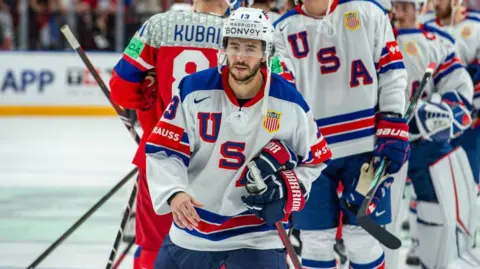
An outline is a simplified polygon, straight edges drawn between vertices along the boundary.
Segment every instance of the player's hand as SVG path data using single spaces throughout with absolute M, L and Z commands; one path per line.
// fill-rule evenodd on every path
M 252 159 L 259 171 L 263 179 L 265 179 L 269 176 L 281 170 L 291 170 L 297 166 L 298 159 L 295 153 L 289 148 L 287 144 L 282 141 L 272 140 L 263 147 L 258 156 Z M 248 176 L 251 176 L 250 173 L 242 173 L 248 182 Z M 244 168 L 248 170 L 248 167 Z
M 386 157 L 390 163 L 386 170 L 387 174 L 393 174 L 399 171 L 405 162 L 409 159 L 410 153 L 410 145 L 408 140 L 409 136 L 408 134 L 409 128 L 405 119 L 397 117 L 390 117 L 382 116 L 382 117 L 377 124 L 377 130 L 376 134 L 377 138 L 376 146 L 374 152 L 374 168 L 377 169 L 382 159 Z
M 293 211 L 299 211 L 304 207 L 306 200 L 305 196 L 306 190 L 303 185 L 298 179 L 293 171 L 287 170 L 289 171 L 281 171 L 274 174 L 265 179 L 267 190 L 261 194 L 253 194 L 241 197 L 242 201 L 249 211 L 255 214 L 259 218 L 263 219 L 269 226 L 281 220 L 288 214 Z
M 200 218 L 195 209 L 195 207 L 202 207 L 203 205 L 195 199 L 195 198 L 184 192 L 179 192 L 171 199 L 170 204 L 171 209 L 174 222 L 181 228 L 186 228 L 193 231 L 193 227 L 197 227 L 200 220 Z
M 341 204 L 342 208 L 348 205 L 349 209 L 345 211 L 349 214 L 349 218 L 354 219 L 356 214 L 364 200 L 366 195 L 370 189 L 370 187 L 375 175 L 375 170 L 372 162 L 370 163 L 364 163 L 361 168 L 359 178 L 353 191 L 345 192 L 342 199 L 346 201 L 347 205 L 342 202 Z M 389 212 L 381 213 L 385 211 L 375 212 L 378 206 L 379 206 L 383 203 L 388 205 L 390 202 L 390 188 L 394 178 L 390 175 L 386 174 L 380 178 L 380 184 L 370 204 L 367 209 L 368 210 L 367 214 L 371 216 L 375 221 L 380 221 L 381 223 L 388 222 L 391 216 Z
M 141 107 L 141 111 L 146 111 L 150 109 L 153 105 L 157 99 L 157 83 L 155 70 L 151 70 L 143 80 L 140 87 L 140 90 L 143 97 L 143 101 Z

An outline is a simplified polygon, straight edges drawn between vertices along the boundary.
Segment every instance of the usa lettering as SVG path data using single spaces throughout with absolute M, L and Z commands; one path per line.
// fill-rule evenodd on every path
M 378 129 L 376 135 L 379 136 L 386 136 L 401 137 L 407 139 L 408 139 L 408 132 L 404 130 L 398 129 L 384 128 L 382 129 Z
M 210 43 L 219 44 L 221 33 L 221 29 L 219 28 L 217 29 L 213 27 L 207 27 L 200 25 L 175 25 L 174 29 L 173 38 L 174 41 L 181 42 L 187 41 L 188 42 L 195 40 L 195 42 L 204 43 Z
M 153 133 L 157 134 L 163 137 L 167 138 L 176 142 L 177 142 L 180 140 L 180 136 L 179 134 L 169 130 L 157 127 L 155 127 L 153 131 Z

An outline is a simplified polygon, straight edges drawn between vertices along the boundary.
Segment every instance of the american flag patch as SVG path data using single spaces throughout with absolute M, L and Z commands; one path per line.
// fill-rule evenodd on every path
M 409 42 L 405 44 L 405 50 L 407 54 L 412 55 L 416 55 L 418 51 L 417 52 L 417 47 L 415 42 L 413 41 L 409 41 Z
M 267 130 L 268 133 L 272 133 L 278 131 L 280 127 L 280 121 L 282 113 L 277 112 L 268 110 L 270 111 L 267 111 L 267 115 L 264 117 L 263 124 L 264 129 Z
M 360 20 L 358 14 L 358 12 L 354 11 L 356 12 L 348 12 L 344 14 L 344 24 L 347 29 L 354 30 L 358 29 L 358 28 L 360 25 Z

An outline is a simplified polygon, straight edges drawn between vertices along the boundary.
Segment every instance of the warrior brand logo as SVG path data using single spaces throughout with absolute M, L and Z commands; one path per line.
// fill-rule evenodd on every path
M 299 211 L 303 208 L 304 202 L 304 200 L 302 190 L 299 182 L 296 176 L 293 171 L 283 171 L 284 178 L 287 184 L 288 184 L 287 188 L 291 194 L 291 197 L 286 197 L 291 199 L 290 203 L 288 201 L 289 206 L 287 206 L 287 213 L 294 211 Z
M 161 127 L 155 127 L 152 132 L 161 136 L 177 142 L 180 140 L 180 134 L 176 133 L 173 131 L 165 129 Z
M 275 154 L 280 150 L 281 150 L 281 146 L 276 143 L 272 141 L 270 142 L 264 147 L 268 150 Z

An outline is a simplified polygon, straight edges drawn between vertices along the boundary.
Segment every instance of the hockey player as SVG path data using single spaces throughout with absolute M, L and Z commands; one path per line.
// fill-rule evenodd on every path
M 133 163 L 139 167 L 139 192 L 137 198 L 136 227 L 136 243 L 139 247 L 135 262 L 135 268 L 153 268 L 153 264 L 164 238 L 168 233 L 173 218 L 169 215 L 157 216 L 152 206 L 145 175 L 146 164 L 144 151 L 146 140 L 168 104 L 172 97 L 172 91 L 177 88 L 181 79 L 188 74 L 208 68 L 217 66 L 217 53 L 223 21 L 221 17 L 227 9 L 227 3 L 223 0 L 196 0 L 196 12 L 169 11 L 165 13 L 155 15 L 143 24 L 129 43 L 121 59 L 115 67 L 110 83 L 112 99 L 121 106 L 136 110 L 144 133 Z M 155 77 L 155 69 L 160 71 Z
M 406 121 L 402 119 L 406 103 L 405 91 L 407 80 L 402 55 L 394 38 L 389 20 L 384 10 L 374 1 L 309 0 L 289 11 L 276 22 L 276 44 L 280 57 L 280 66 L 285 77 L 294 80 L 296 85 L 312 108 L 315 119 L 332 150 L 334 161 L 313 184 L 309 199 L 304 210 L 293 215 L 294 227 L 301 230 L 300 236 L 303 243 L 302 263 L 305 268 L 335 268 L 333 249 L 338 218 L 341 207 L 336 191 L 339 179 L 344 183 L 344 198 L 350 205 L 359 206 L 364 199 L 354 192 L 361 166 L 374 158 L 374 168 L 378 165 L 378 160 L 385 157 L 391 161 L 387 174 L 395 174 L 409 157 L 408 128 Z M 345 209 L 343 235 L 350 262 L 351 268 L 384 268 L 384 253 L 378 241 L 356 225 L 354 214 Z M 377 207 L 371 214 L 379 224 L 387 224 L 391 220 L 389 189 L 389 179 L 381 188 L 381 194 L 377 193 Z
M 253 2 L 251 6 L 253 8 L 257 8 L 261 9 L 266 12 L 268 16 L 270 21 L 274 22 L 284 13 L 286 6 L 286 0 L 254 0 L 256 1 L 251 1 Z
M 480 113 L 480 18 L 471 14 L 471 11 L 461 15 L 457 11 L 462 0 L 433 0 L 436 18 L 426 22 L 426 25 L 443 30 L 451 34 L 455 41 L 455 46 L 459 57 L 463 60 L 466 65 L 474 84 L 473 115 L 474 122 L 471 129 L 467 130 L 461 137 L 452 141 L 452 146 L 462 146 L 466 151 L 472 168 L 475 181 L 478 185 L 480 176 L 480 121 L 478 120 Z
M 468 73 L 455 53 L 453 44 L 443 41 L 417 22 L 421 5 L 418 0 L 392 0 L 398 44 L 403 54 L 408 76 L 408 95 L 413 96 L 428 65 L 433 62 L 438 64 L 431 81 L 424 90 L 423 101 L 418 104 L 413 118 L 410 124 L 410 136 L 412 148 L 408 174 L 416 194 L 415 208 L 418 215 L 415 223 L 411 223 L 413 252 L 409 256 L 409 262 L 413 262 L 413 255 L 418 254 L 420 264 L 426 268 L 450 268 L 450 266 L 462 264 L 460 268 L 478 268 L 480 262 L 468 267 L 460 261 L 473 246 L 461 246 L 467 236 L 461 234 L 472 230 L 470 208 L 475 206 L 476 200 L 471 195 L 474 190 L 474 183 L 467 164 L 465 152 L 460 149 L 454 150 L 448 141 L 452 138 L 458 138 L 471 124 L 471 114 L 473 94 L 473 85 Z M 465 225 L 457 236 L 456 224 L 457 218 Z M 448 159 L 450 166 L 435 164 Z M 450 207 L 455 202 L 460 208 Z M 460 164 L 463 156 L 464 164 Z M 461 217 L 456 214 L 462 212 Z M 451 242 L 446 244 L 441 242 Z
M 156 261 L 156 268 L 187 268 L 191 269 L 218 268 L 223 262 L 230 269 L 287 268 L 283 245 L 273 224 L 279 221 L 286 221 L 290 212 L 302 210 L 311 184 L 325 167 L 331 153 L 315 123 L 311 111 L 299 92 L 290 84 L 277 75 L 270 75 L 270 64 L 273 51 L 273 27 L 261 9 L 239 8 L 225 21 L 219 67 L 202 71 L 186 77 L 180 82 L 178 95 L 174 95 L 170 104 L 148 139 L 146 148 L 147 158 L 147 179 L 155 211 L 159 214 L 173 213 L 174 222 Z M 255 164 L 268 187 L 262 194 L 249 194 L 244 186 L 251 183 L 251 172 L 247 166 L 247 162 Z M 220 67 L 225 57 L 227 66 Z

